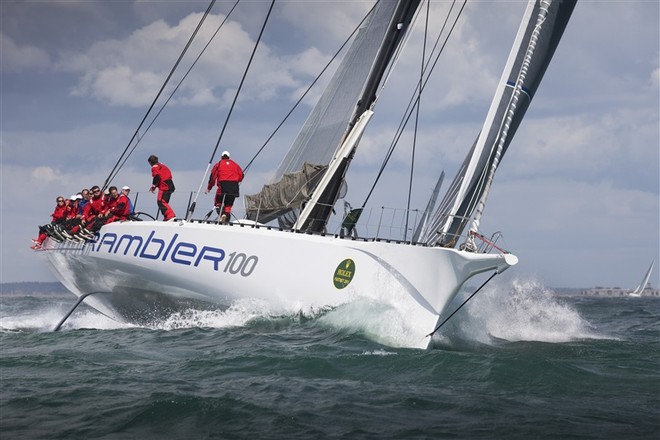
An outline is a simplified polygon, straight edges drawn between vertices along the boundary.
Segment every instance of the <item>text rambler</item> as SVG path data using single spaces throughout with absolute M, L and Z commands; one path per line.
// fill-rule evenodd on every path
M 201 264 L 212 263 L 214 271 L 219 271 L 219 264 L 225 257 L 224 249 L 208 246 L 199 246 L 195 244 L 178 240 L 179 234 L 174 234 L 168 242 L 164 239 L 155 237 L 155 230 L 151 232 L 146 238 L 140 235 L 124 234 L 120 236 L 114 233 L 104 233 L 97 241 L 92 251 L 128 255 L 130 251 L 134 257 L 152 260 L 170 261 L 177 264 L 197 267 Z

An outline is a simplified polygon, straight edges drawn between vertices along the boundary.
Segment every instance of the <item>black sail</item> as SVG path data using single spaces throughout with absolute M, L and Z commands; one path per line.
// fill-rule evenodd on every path
M 419 5 L 421 0 L 392 1 L 381 0 L 376 5 L 363 25 L 330 82 L 302 128 L 288 153 L 276 172 L 275 183 L 268 185 L 259 193 L 245 197 L 248 218 L 264 223 L 277 219 L 280 226 L 289 228 L 294 224 L 301 208 L 309 199 L 339 147 L 361 115 L 373 106 L 379 85 L 392 60 Z M 307 221 L 300 229 L 318 232 L 324 229 L 341 189 L 351 157 L 342 159 L 326 187 L 317 189 L 322 192 Z M 274 193 L 278 195 L 274 198 L 269 196 Z

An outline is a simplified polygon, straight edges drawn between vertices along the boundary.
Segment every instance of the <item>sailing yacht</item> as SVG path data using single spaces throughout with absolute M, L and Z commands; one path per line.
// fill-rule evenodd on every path
M 95 309 L 117 321 L 145 324 L 185 309 L 204 307 L 226 307 L 243 298 L 255 298 L 298 310 L 327 310 L 361 299 L 387 304 L 398 312 L 407 329 L 397 346 L 427 349 L 441 317 L 465 283 L 479 273 L 499 274 L 518 263 L 517 257 L 480 232 L 480 221 L 494 175 L 537 89 L 571 15 L 576 1 L 540 0 L 528 2 L 504 70 L 482 128 L 471 148 L 466 148 L 467 157 L 436 210 L 435 205 L 441 179 L 414 234 L 394 239 L 356 234 L 365 206 L 347 211 L 340 231 L 328 232 L 328 223 L 343 195 L 347 171 L 359 149 L 360 141 L 377 109 L 377 101 L 389 71 L 396 62 L 420 8 L 421 0 L 378 1 L 363 21 L 338 68 L 276 172 L 274 180 L 256 194 L 245 196 L 246 217 L 224 224 L 194 218 L 194 202 L 186 216 L 169 222 L 149 221 L 130 221 L 107 224 L 88 243 L 46 241 L 39 253 L 45 256 L 52 270 L 64 286 Z M 417 92 L 423 93 L 422 81 Z
M 581 290 L 580 294 L 585 296 L 608 297 L 632 297 L 636 298 L 643 297 L 660 297 L 660 289 L 654 289 L 649 281 L 652 274 L 655 262 L 654 258 L 650 265 L 640 283 L 635 289 L 616 287 L 603 287 L 599 286 L 592 288 Z
M 644 277 L 641 282 L 636 289 L 630 291 L 628 295 L 634 297 L 641 297 L 645 290 L 653 291 L 652 290 L 649 285 L 649 280 L 653 270 L 655 259 L 653 259 Z

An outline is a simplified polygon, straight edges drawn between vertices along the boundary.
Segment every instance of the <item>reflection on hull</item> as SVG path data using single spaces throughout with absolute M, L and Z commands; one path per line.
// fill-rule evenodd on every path
M 220 304 L 181 297 L 173 296 L 160 292 L 125 286 L 116 286 L 112 292 L 104 292 L 94 295 L 94 299 L 101 304 L 105 315 L 117 321 L 135 324 L 141 326 L 149 326 L 161 322 L 174 314 L 179 313 L 192 309 L 204 310 L 225 309 Z

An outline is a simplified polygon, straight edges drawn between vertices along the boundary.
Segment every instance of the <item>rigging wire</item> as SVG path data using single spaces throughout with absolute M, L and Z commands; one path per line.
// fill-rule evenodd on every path
M 195 198 L 188 211 L 187 218 L 189 221 L 195 211 L 196 203 L 209 170 L 213 162 L 216 153 L 222 139 L 232 113 L 245 81 L 247 75 L 254 58 L 257 49 L 259 45 L 276 0 L 272 0 L 271 4 L 257 39 L 245 70 L 242 77 L 239 85 L 222 128 L 206 169 L 200 183 L 199 189 L 195 195 Z
M 188 76 L 201 57 L 215 38 L 220 30 L 230 17 L 241 0 L 236 0 L 236 1 L 221 23 L 210 38 L 176 86 L 170 94 L 166 101 L 162 105 L 143 133 L 125 157 L 117 169 L 111 176 L 108 181 L 112 181 L 116 176 L 140 143 L 142 139 L 150 129 L 155 122 Z
M 372 7 L 348 37 L 313 81 L 297 101 L 271 134 L 257 151 L 257 152 L 248 163 L 243 170 L 245 174 L 252 164 L 261 153 L 276 134 L 303 100 L 313 87 L 320 79 L 326 71 L 347 45 L 373 11 L 376 5 L 375 3 Z
M 361 207 L 365 207 L 385 169 L 402 134 L 404 129 L 412 115 L 413 110 L 418 103 L 419 99 L 415 98 L 417 91 L 416 87 L 402 119 L 388 150 L 374 182 Z M 444 49 L 465 7 L 467 0 L 465 0 L 454 21 L 439 51 L 436 56 L 434 61 L 429 68 L 428 66 L 431 61 L 432 54 L 434 53 L 440 39 L 443 31 L 448 21 L 456 1 L 454 1 L 442 27 L 428 61 L 426 70 L 429 70 L 423 85 L 422 90 L 426 87 L 432 73 L 435 68 Z
M 189 39 L 174 65 L 170 71 L 167 77 L 150 106 L 121 155 L 106 179 L 101 189 L 102 191 L 106 189 L 113 175 L 116 175 L 115 171 L 117 168 L 133 142 L 139 134 L 140 129 L 148 117 L 165 88 L 193 41 L 206 18 L 210 12 L 216 0 L 212 0 L 199 22 L 193 33 Z
M 414 173 L 416 145 L 419 122 L 419 115 L 421 104 L 422 85 L 424 78 L 424 62 L 426 54 L 426 48 L 428 33 L 428 28 L 430 9 L 430 0 L 427 3 L 422 54 L 421 53 L 420 74 L 417 101 L 414 132 L 413 137 L 411 156 L 410 176 L 409 183 L 407 203 L 405 224 L 403 241 L 406 241 L 409 223 L 410 208 L 412 193 Z

